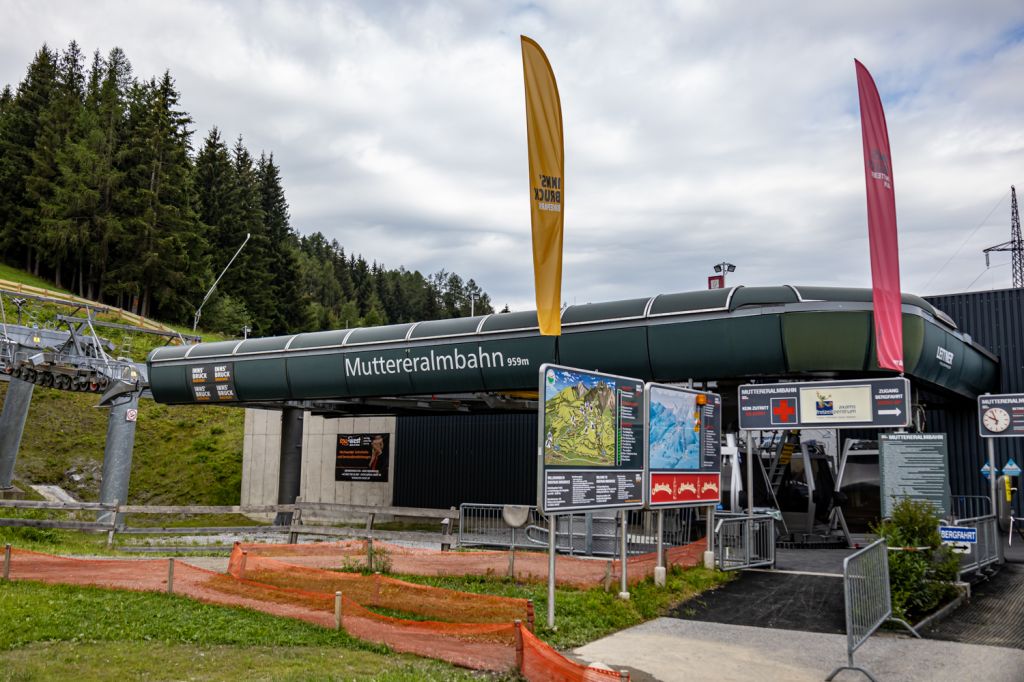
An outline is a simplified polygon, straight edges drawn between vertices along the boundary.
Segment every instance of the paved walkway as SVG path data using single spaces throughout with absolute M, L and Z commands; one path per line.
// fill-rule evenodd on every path
M 931 638 L 985 645 L 1011 647 L 1024 650 L 1024 564 L 1008 563 L 1001 567 L 995 576 L 974 586 L 970 601 L 945 620 L 924 635 Z
M 599 661 L 617 669 L 630 669 L 636 682 L 650 680 L 699 682 L 704 681 L 822 681 L 835 667 L 846 663 L 846 635 L 826 634 L 660 618 L 591 643 L 576 650 L 577 657 L 590 663 Z M 917 639 L 882 632 L 872 637 L 855 653 L 855 662 L 868 670 L 879 680 L 933 682 L 975 680 L 987 682 L 1020 682 L 1024 677 L 1024 650 Z M 866 678 L 856 671 L 844 671 L 835 678 L 842 682 L 860 682 Z

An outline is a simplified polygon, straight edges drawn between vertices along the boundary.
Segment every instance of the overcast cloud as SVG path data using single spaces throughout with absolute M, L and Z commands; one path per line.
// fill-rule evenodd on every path
M 987 274 L 981 249 L 1009 237 L 1009 184 L 1024 185 L 1024 6 L 1019 0 L 980 2 L 677 2 L 673 3 L 323 2 L 1 2 L 0 83 L 16 85 L 42 42 L 61 49 L 73 38 L 88 52 L 122 46 L 140 77 L 171 70 L 196 125 L 195 146 L 214 124 L 230 139 L 242 133 L 251 151 L 272 151 L 282 170 L 294 226 L 301 234 L 319 230 L 367 258 L 428 273 L 444 268 L 475 279 L 499 305 L 532 309 L 532 273 L 520 33 L 531 36 L 545 49 L 559 83 L 566 137 L 564 300 L 579 303 L 703 288 L 712 265 L 726 258 L 738 266 L 729 283 L 870 286 L 865 201 L 854 57 L 871 69 L 885 105 L 892 147 L 904 290 L 925 294 L 1010 286 L 1009 254 L 996 254 Z

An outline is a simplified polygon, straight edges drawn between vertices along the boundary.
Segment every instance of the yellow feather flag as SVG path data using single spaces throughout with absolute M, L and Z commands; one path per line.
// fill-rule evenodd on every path
M 521 36 L 525 83 L 531 206 L 532 239 L 538 323 L 542 335 L 560 335 L 562 249 L 563 242 L 564 170 L 563 130 L 559 96 L 553 72 L 545 54 L 538 44 L 525 36 Z

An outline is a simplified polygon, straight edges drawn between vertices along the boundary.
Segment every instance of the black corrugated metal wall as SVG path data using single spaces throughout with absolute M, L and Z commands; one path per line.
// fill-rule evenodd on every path
M 1000 358 L 1000 393 L 1024 393 L 1024 288 L 999 290 L 925 297 L 929 302 L 949 315 L 962 331 Z M 978 434 L 976 402 L 950 401 L 926 410 L 927 431 L 948 433 L 951 486 L 953 494 L 988 495 L 988 485 L 978 470 L 987 459 L 985 444 Z M 1012 455 L 1019 465 L 1024 459 L 1024 438 L 996 438 L 996 463 L 1000 469 Z M 1017 494 L 1018 513 L 1024 513 L 1024 504 Z
M 502 414 L 474 415 L 401 416 L 397 417 L 394 505 L 432 508 L 458 507 L 461 503 L 536 504 L 537 468 L 537 414 Z

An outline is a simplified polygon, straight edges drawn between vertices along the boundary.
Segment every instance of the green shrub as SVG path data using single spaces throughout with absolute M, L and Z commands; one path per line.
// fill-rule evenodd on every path
M 952 583 L 957 580 L 959 560 L 950 547 L 942 544 L 938 528 L 940 520 L 933 506 L 925 501 L 902 498 L 893 506 L 891 517 L 882 521 L 873 531 L 886 540 L 889 548 L 918 548 L 918 551 L 890 551 L 888 557 L 893 616 L 914 622 L 955 596 L 956 590 Z

